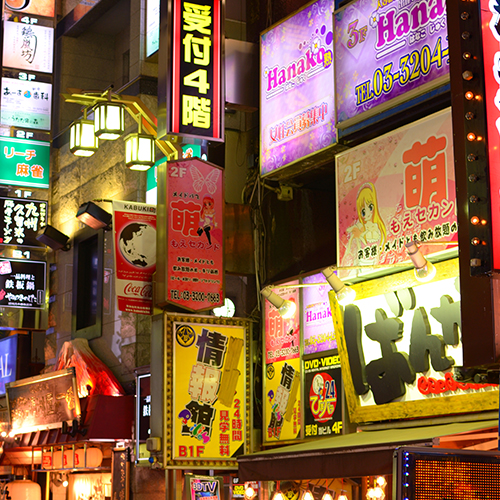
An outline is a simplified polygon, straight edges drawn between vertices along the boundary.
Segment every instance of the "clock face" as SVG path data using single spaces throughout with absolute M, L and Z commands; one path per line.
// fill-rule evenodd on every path
M 216 308 L 213 309 L 213 314 L 216 316 L 221 317 L 219 316 L 226 317 L 233 317 L 235 312 L 235 306 L 232 300 L 228 298 L 225 298 L 223 306 Z

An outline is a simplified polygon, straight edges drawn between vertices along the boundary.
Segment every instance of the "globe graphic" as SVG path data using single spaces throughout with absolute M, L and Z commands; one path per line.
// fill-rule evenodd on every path
M 140 268 L 150 267 L 156 263 L 156 232 L 155 228 L 146 223 L 131 223 L 122 230 L 119 236 L 119 247 L 122 254 L 127 261 L 134 266 Z

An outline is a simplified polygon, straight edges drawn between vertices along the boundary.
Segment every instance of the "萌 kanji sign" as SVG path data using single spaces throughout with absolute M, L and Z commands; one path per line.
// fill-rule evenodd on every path
M 341 200 L 338 211 L 338 265 L 342 268 L 351 266 L 366 267 L 361 273 L 369 273 L 374 266 L 401 262 L 408 259 L 404 243 L 414 240 L 419 241 L 425 255 L 448 250 L 450 241 L 456 241 L 458 228 L 456 210 L 455 181 L 451 113 L 448 109 L 342 153 L 336 157 L 337 199 Z M 357 271 L 340 271 L 340 277 L 355 276 Z M 434 245 L 424 246 L 431 239 Z
M 0 136 L 0 184 L 38 188 L 49 188 L 50 143 L 25 139 Z

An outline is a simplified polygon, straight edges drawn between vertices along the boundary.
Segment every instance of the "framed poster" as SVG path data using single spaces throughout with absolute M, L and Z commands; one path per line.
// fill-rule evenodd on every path
M 331 146 L 337 142 L 337 136 L 335 127 L 333 54 L 333 26 L 332 15 L 334 7 L 334 0 L 317 0 L 290 17 L 261 34 L 261 66 L 260 83 L 261 93 L 261 138 L 260 143 L 261 175 L 266 175 Z
M 250 328 L 249 322 L 241 319 L 226 319 L 165 314 L 167 338 L 165 343 L 167 347 L 166 380 L 173 397 L 167 404 L 167 410 L 171 417 L 171 437 L 164 441 L 170 444 L 168 466 L 191 467 L 213 465 L 219 467 L 235 467 L 236 457 L 245 452 L 249 443 L 250 423 L 249 358 L 247 341 Z
M 388 1 L 356 0 L 335 12 L 335 84 L 337 127 L 345 128 L 449 81 L 448 43 L 445 0 Z

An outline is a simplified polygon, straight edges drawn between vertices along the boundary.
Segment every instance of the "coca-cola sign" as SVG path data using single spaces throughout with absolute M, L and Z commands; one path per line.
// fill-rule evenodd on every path
M 120 311 L 130 312 L 150 315 L 152 310 L 152 275 L 156 269 L 156 206 L 141 203 L 113 201 L 113 220 L 116 266 L 116 292 L 118 299 L 118 307 Z

